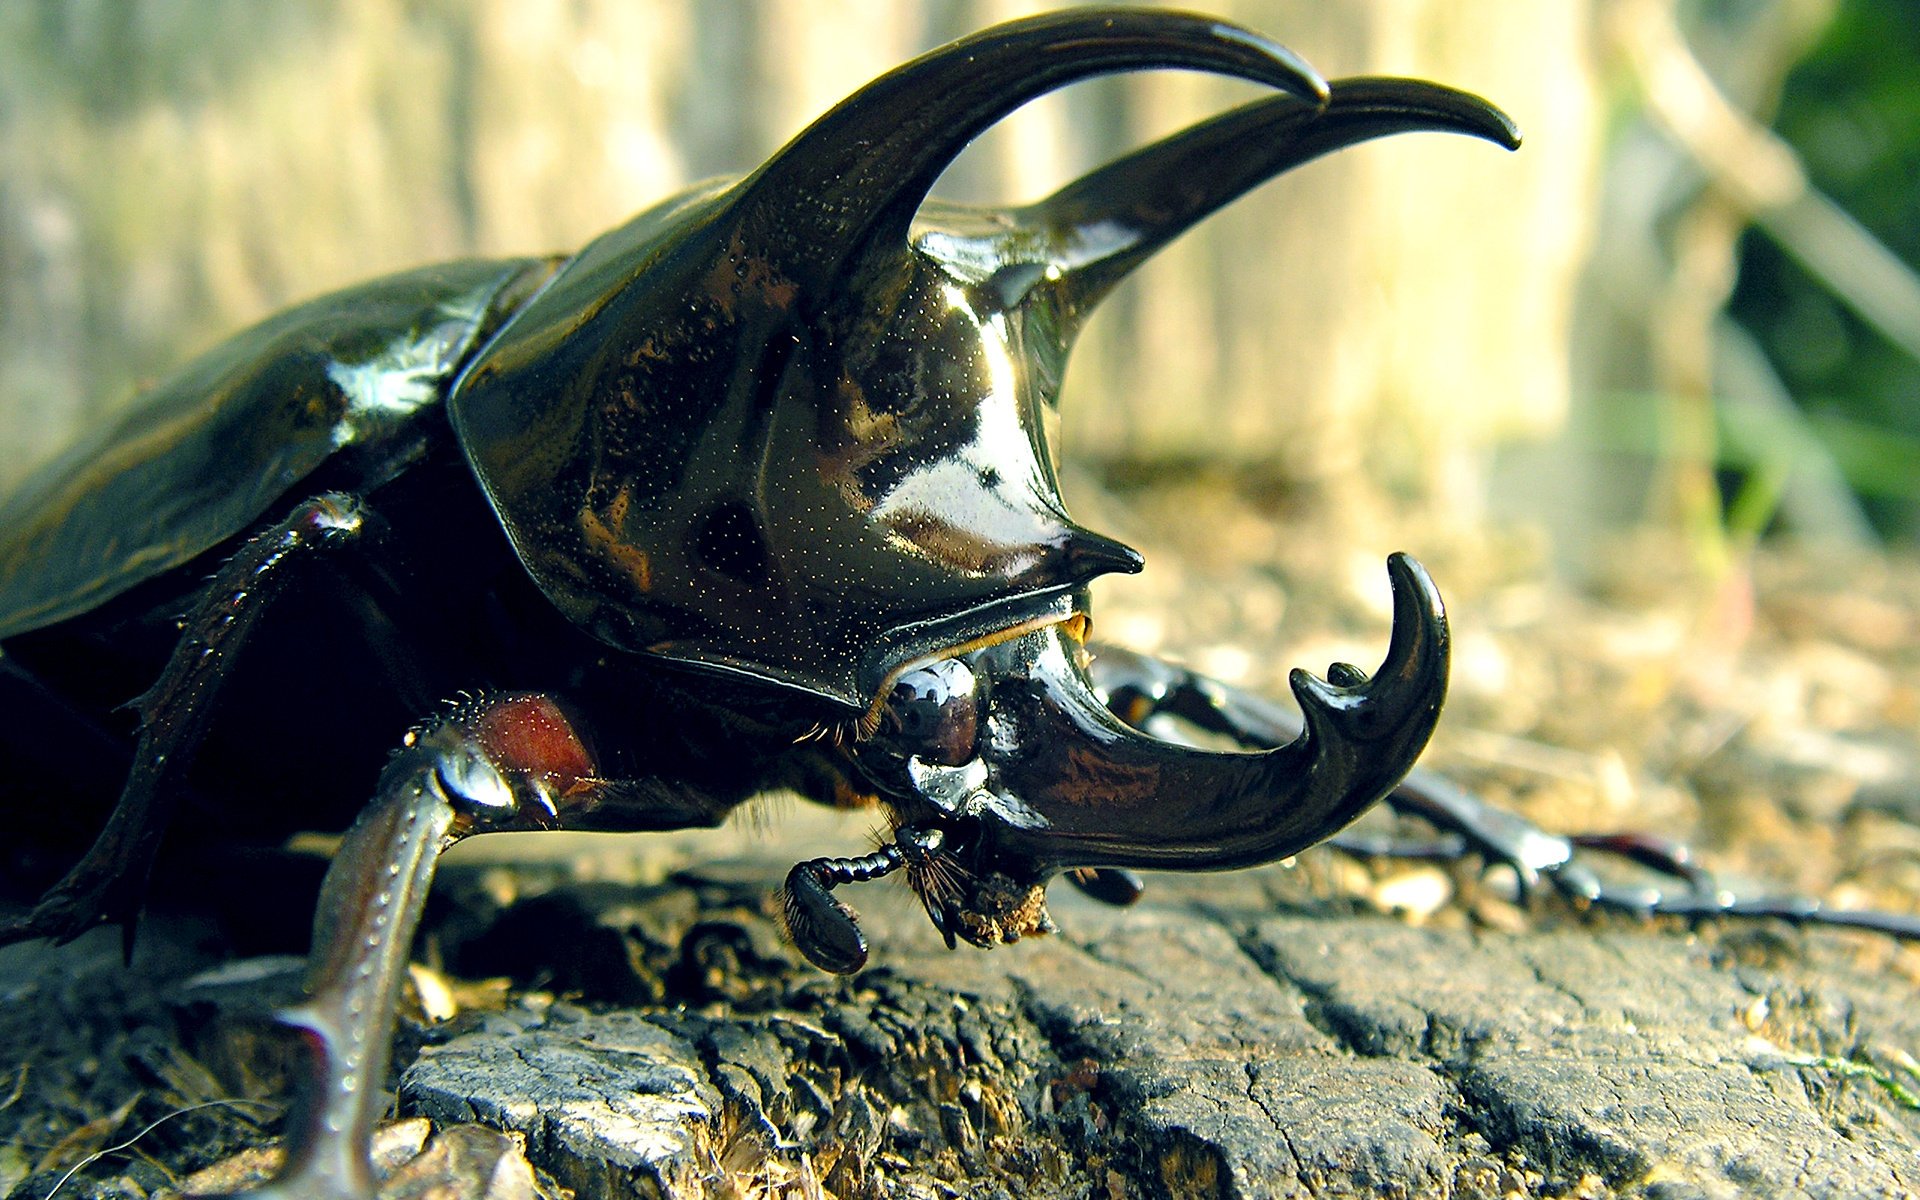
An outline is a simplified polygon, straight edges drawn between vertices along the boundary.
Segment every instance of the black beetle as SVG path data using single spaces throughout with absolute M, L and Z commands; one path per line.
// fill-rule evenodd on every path
M 1131 899 L 1131 868 L 1221 869 L 1277 860 L 1332 835 L 1398 783 L 1429 739 L 1445 692 L 1449 637 L 1438 593 L 1410 558 L 1390 560 L 1395 631 L 1382 669 L 1293 676 L 1306 730 L 1267 754 L 1203 752 L 1146 736 L 1117 714 L 1198 693 L 1156 663 L 1088 660 L 1086 582 L 1141 567 L 1134 551 L 1072 524 L 1060 502 L 1046 430 L 1074 332 L 1109 288 L 1176 234 L 1261 181 L 1324 152 L 1391 132 L 1446 129 L 1516 146 L 1513 125 L 1484 100 L 1418 80 L 1356 79 L 1329 85 L 1284 48 L 1205 16 L 1082 8 L 1004 25 L 933 52 L 867 85 L 743 180 L 690 189 L 567 258 L 452 263 L 367 284 L 286 311 L 188 365 L 115 425 L 38 474 L 0 510 L 0 674 L 22 794 L 75 800 L 26 806 L 25 827 L 55 845 L 88 795 L 119 796 L 96 841 L 0 939 L 73 936 L 105 920 L 130 924 L 169 824 L 269 840 L 340 817 L 340 799 L 375 792 L 334 859 L 320 898 L 306 1005 L 285 1015 L 312 1051 L 275 1196 L 369 1196 L 368 1136 L 386 1064 L 398 978 L 438 854 L 460 836 L 505 829 L 657 830 L 716 824 L 755 793 L 786 786 L 832 804 L 879 806 L 895 839 L 869 856 L 799 863 L 785 888 L 787 922 L 799 950 L 827 971 L 858 970 L 868 951 L 835 886 L 903 869 L 946 940 L 989 945 L 1048 929 L 1044 884 L 1063 871 L 1103 899 Z M 925 202 L 935 178 L 969 140 L 1030 98 L 1091 75 L 1179 67 L 1243 77 L 1280 91 L 1145 148 L 1024 209 L 982 210 Z

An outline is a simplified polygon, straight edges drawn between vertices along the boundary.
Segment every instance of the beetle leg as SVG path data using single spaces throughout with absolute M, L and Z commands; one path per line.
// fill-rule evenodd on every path
M 317 905 L 305 1003 L 280 1013 L 280 1020 L 299 1034 L 306 1053 L 287 1127 L 285 1162 L 269 1185 L 246 1195 L 253 1200 L 372 1200 L 376 1185 L 370 1158 L 371 1129 L 383 1105 L 398 994 L 414 934 L 440 854 L 460 838 L 480 833 L 571 828 L 661 829 L 717 824 L 733 806 L 725 800 L 644 780 L 605 780 L 580 728 L 556 700 L 540 693 L 505 693 L 470 699 L 412 732 L 381 775 L 374 800 L 349 831 L 328 870 Z
M 1722 889 L 1683 844 L 1650 834 L 1618 833 L 1566 836 L 1547 832 L 1514 813 L 1490 805 L 1443 777 L 1416 767 L 1383 801 L 1398 815 L 1418 817 L 1440 832 L 1434 840 L 1414 841 L 1342 831 L 1324 843 L 1359 857 L 1405 857 L 1455 860 L 1471 854 L 1514 870 L 1523 898 L 1545 881 L 1573 903 L 1643 916 L 1672 915 L 1698 919 L 1717 916 L 1774 918 L 1800 923 L 1867 929 L 1907 938 L 1920 938 L 1920 917 L 1875 912 L 1828 909 L 1812 899 L 1791 896 L 1740 898 Z M 1166 662 L 1119 648 L 1095 647 L 1090 672 L 1111 710 L 1138 727 L 1158 717 L 1170 716 L 1258 751 L 1281 745 L 1298 735 L 1299 718 L 1274 702 Z M 1679 882 L 1677 889 L 1609 884 L 1577 858 L 1581 849 L 1624 858 Z
M 330 867 L 319 898 L 305 1003 L 279 1013 L 280 1021 L 298 1032 L 304 1052 L 287 1125 L 285 1158 L 272 1183 L 249 1195 L 259 1200 L 372 1200 L 377 1190 L 369 1152 L 371 1131 L 383 1099 L 397 997 L 412 939 L 440 853 L 458 837 L 456 801 L 433 753 L 412 751 L 397 758 L 383 774 L 376 799 L 348 833 Z
M 258 619 L 284 589 L 294 568 L 317 554 L 352 544 L 368 531 L 374 518 L 357 497 L 334 493 L 306 500 L 278 523 L 252 538 L 216 572 L 183 624 L 181 636 L 157 682 L 133 703 L 141 715 L 139 736 L 119 802 L 90 849 L 24 918 L 0 927 L 0 944 L 39 936 L 67 942 L 100 922 L 122 924 L 130 953 L 134 921 L 158 847 L 178 801 L 181 778 L 205 736 L 219 690 Z

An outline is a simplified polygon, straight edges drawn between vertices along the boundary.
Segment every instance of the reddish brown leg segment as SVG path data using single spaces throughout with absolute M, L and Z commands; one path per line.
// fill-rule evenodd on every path
M 304 1071 L 286 1133 L 286 1162 L 271 1184 L 247 1195 L 254 1200 L 372 1200 L 377 1189 L 369 1153 L 371 1131 L 382 1106 L 398 997 L 412 940 L 439 856 L 450 844 L 470 834 L 616 822 L 630 829 L 715 823 L 726 808 L 697 796 L 669 794 L 644 782 L 599 780 L 585 741 L 557 702 L 540 694 L 504 694 L 471 701 L 413 733 L 382 774 L 375 800 L 349 831 L 328 872 L 320 898 L 307 980 L 309 1001 L 280 1015 L 305 1041 Z

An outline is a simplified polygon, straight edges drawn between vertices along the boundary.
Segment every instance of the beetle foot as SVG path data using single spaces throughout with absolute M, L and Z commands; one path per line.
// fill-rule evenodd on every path
M 1440 838 L 1422 842 L 1345 832 L 1329 841 L 1337 848 L 1360 857 L 1456 859 L 1472 854 L 1514 870 L 1522 899 L 1537 891 L 1544 877 L 1565 893 L 1588 898 L 1599 889 L 1598 878 L 1573 862 L 1576 847 L 1572 839 L 1543 830 L 1515 813 L 1490 805 L 1442 777 L 1417 769 L 1384 801 L 1397 815 L 1416 817 L 1440 831 Z
M 1428 772 L 1416 771 L 1386 801 L 1397 814 L 1422 818 L 1442 833 L 1436 840 L 1417 842 L 1342 834 L 1331 841 L 1339 850 L 1365 857 L 1412 857 L 1453 861 L 1470 855 L 1513 869 L 1522 903 L 1544 883 L 1578 908 L 1614 911 L 1638 917 L 1675 916 L 1691 920 L 1737 917 L 1784 920 L 1792 923 L 1861 929 L 1920 940 L 1920 916 L 1828 908 L 1812 898 L 1796 896 L 1741 897 L 1719 886 L 1712 874 L 1697 864 L 1689 847 L 1670 839 L 1638 832 L 1564 836 L 1546 832 L 1517 814 L 1490 805 L 1453 784 Z M 1582 851 L 1628 860 L 1678 883 L 1674 888 L 1609 883 L 1577 857 Z
M 110 854 L 88 853 L 65 877 L 46 891 L 27 913 L 0 923 L 0 945 L 44 938 L 63 945 L 104 924 L 119 924 L 124 932 L 125 952 L 131 957 L 138 913 L 141 905 L 146 871 L 133 869 Z

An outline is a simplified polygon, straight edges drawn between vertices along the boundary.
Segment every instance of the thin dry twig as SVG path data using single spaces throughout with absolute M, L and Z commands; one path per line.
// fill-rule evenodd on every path
M 236 1098 L 225 1098 L 185 1107 L 166 1114 L 154 1120 L 126 1140 L 90 1153 L 68 1169 L 48 1192 L 42 1200 L 52 1200 L 77 1173 L 108 1156 L 130 1150 L 150 1133 L 162 1125 L 179 1117 L 210 1108 L 253 1105 L 265 1108 L 276 1108 L 272 1103 Z
M 1672 0 L 1624 0 L 1613 8 L 1613 32 L 1640 84 L 1648 113 L 1689 154 L 1725 196 L 1855 312 L 1914 358 L 1920 359 L 1920 276 L 1829 198 L 1813 187 L 1794 148 L 1733 104 L 1692 52 L 1676 22 Z

